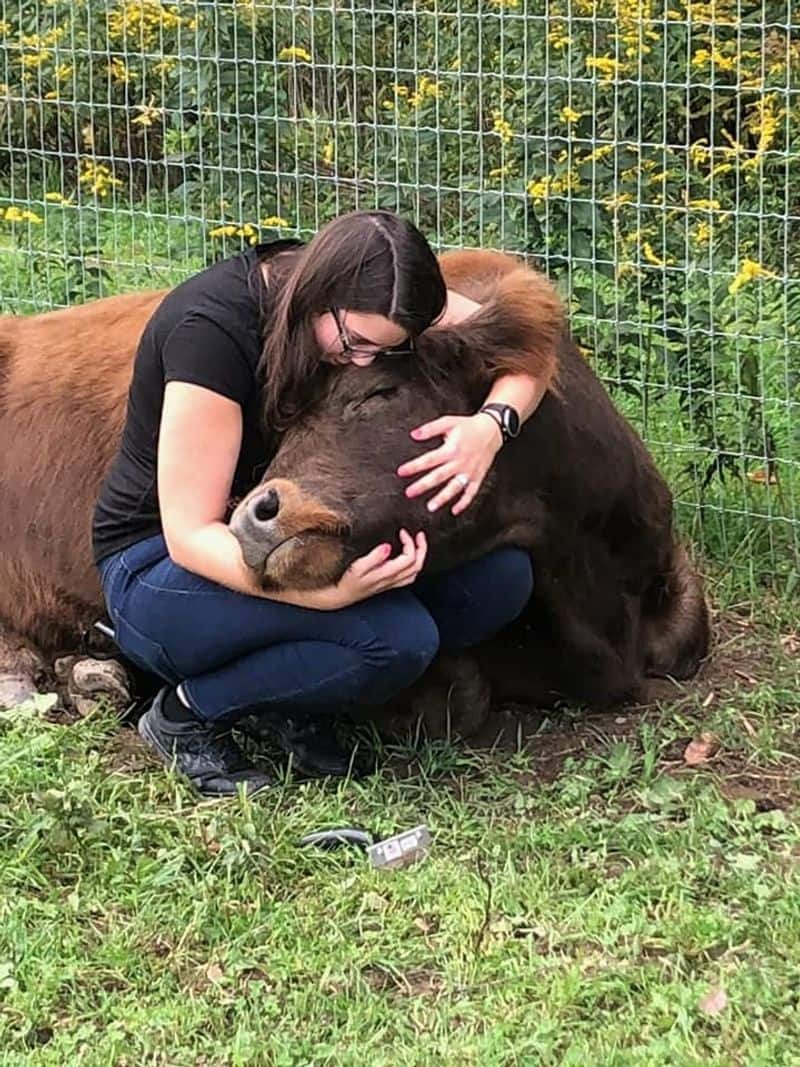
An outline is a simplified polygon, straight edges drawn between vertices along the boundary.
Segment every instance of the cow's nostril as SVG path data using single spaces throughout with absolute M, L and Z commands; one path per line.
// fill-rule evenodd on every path
M 272 520 L 277 514 L 279 509 L 280 503 L 278 494 L 275 489 L 270 489 L 263 495 L 256 500 L 253 510 L 253 515 L 257 522 L 262 523 Z

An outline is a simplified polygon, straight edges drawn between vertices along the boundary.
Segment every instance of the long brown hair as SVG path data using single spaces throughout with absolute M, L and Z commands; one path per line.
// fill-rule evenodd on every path
M 412 338 L 418 336 L 438 318 L 446 305 L 446 286 L 435 255 L 422 233 L 413 224 L 388 210 L 352 211 L 331 221 L 306 245 L 278 257 L 268 267 L 267 298 L 271 307 L 258 372 L 263 385 L 263 412 L 266 425 L 280 431 L 318 396 L 333 368 L 323 361 L 313 327 L 313 317 L 334 307 L 382 315 L 406 331 Z

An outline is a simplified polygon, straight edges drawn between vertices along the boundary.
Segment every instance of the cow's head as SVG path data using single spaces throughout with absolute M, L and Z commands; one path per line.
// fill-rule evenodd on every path
M 456 519 L 447 505 L 430 514 L 426 506 L 431 494 L 409 500 L 404 492 L 411 479 L 400 479 L 395 471 L 403 463 L 440 442 L 414 443 L 410 430 L 444 414 L 474 412 L 485 395 L 492 374 L 523 369 L 551 380 L 557 363 L 556 348 L 563 329 L 563 309 L 548 281 L 502 254 L 477 250 L 445 254 L 440 260 L 447 283 L 483 305 L 466 323 L 428 329 L 417 340 L 417 357 L 380 358 L 368 367 L 346 367 L 334 374 L 325 398 L 289 430 L 262 483 L 237 506 L 230 523 L 246 560 L 265 589 L 316 588 L 337 581 L 352 560 L 384 541 L 396 542 L 399 529 L 429 533 L 428 569 L 455 564 L 491 544 L 501 528 L 515 544 L 520 542 L 520 530 L 511 528 L 508 510 L 499 513 L 497 496 L 488 500 L 506 457 L 496 462 L 477 499 Z
M 426 380 L 410 362 L 387 358 L 364 368 L 346 367 L 335 375 L 324 398 L 288 431 L 261 484 L 237 505 L 229 524 L 240 544 L 244 558 L 265 589 L 316 588 L 337 581 L 352 560 L 383 541 L 396 542 L 399 529 L 426 530 L 440 544 L 455 535 L 457 524 L 469 530 L 473 521 L 462 516 L 457 521 L 446 506 L 432 515 L 426 508 L 427 497 L 408 499 L 404 491 L 413 479 L 399 477 L 396 472 L 401 463 L 440 443 L 436 440 L 417 444 L 410 436 L 411 429 L 444 413 L 468 412 L 471 408 L 466 385 L 451 380 L 444 400 L 438 387 Z M 469 509 L 475 517 L 477 504 Z

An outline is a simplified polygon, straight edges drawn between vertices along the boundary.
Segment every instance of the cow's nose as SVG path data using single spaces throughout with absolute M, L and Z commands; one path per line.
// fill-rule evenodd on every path
M 273 487 L 266 491 L 266 492 L 255 498 L 250 502 L 248 509 L 250 516 L 256 524 L 264 524 L 274 519 L 278 512 L 280 507 L 280 499 L 278 493 Z

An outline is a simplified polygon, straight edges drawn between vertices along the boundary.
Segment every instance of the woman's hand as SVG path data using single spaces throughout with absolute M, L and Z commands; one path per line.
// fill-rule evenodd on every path
M 427 504 L 428 509 L 434 511 L 458 497 L 451 514 L 456 515 L 464 511 L 473 501 L 503 442 L 502 433 L 494 418 L 483 413 L 470 416 L 444 416 L 411 431 L 412 438 L 419 441 L 441 436 L 445 439 L 440 446 L 402 465 L 397 472 L 401 478 L 429 471 L 406 488 L 407 497 L 414 497 L 442 486 L 440 490 Z
M 302 605 L 322 610 L 337 610 L 386 591 L 412 584 L 424 565 L 427 552 L 427 542 L 424 532 L 419 532 L 414 539 L 406 530 L 400 530 L 401 552 L 391 559 L 391 544 L 382 544 L 353 562 L 336 585 L 317 591 L 302 594 Z

